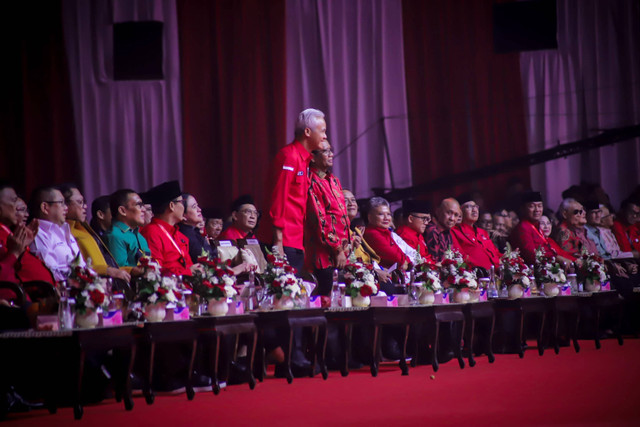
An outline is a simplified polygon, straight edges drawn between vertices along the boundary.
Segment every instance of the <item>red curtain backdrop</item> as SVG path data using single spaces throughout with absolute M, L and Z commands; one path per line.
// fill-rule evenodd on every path
M 0 111 L 0 178 L 12 182 L 26 198 L 36 186 L 79 180 L 67 64 L 64 48 L 61 19 L 61 1 L 24 1 L 7 3 L 3 8 L 5 21 L 0 32 L 0 38 L 6 60 L 3 64 L 5 79 L 1 82 Z
M 286 131 L 285 0 L 264 1 L 258 0 L 177 0 L 180 40 L 183 105 L 184 161 L 184 190 L 194 194 L 203 208 L 216 206 L 225 210 L 234 198 L 245 193 L 252 194 L 258 204 L 262 200 L 269 165 L 277 150 L 293 139 L 293 131 Z
M 425 183 L 439 177 L 472 169 L 527 154 L 527 147 L 518 53 L 498 54 L 493 53 L 492 18 L 492 0 L 452 0 L 442 1 L 402 0 L 405 62 L 413 177 L 414 186 Z M 527 186 L 529 180 L 529 169 L 465 185 L 435 192 L 426 196 L 436 202 L 447 196 L 471 189 L 482 191 L 487 202 L 496 201 L 510 176 L 519 176 Z

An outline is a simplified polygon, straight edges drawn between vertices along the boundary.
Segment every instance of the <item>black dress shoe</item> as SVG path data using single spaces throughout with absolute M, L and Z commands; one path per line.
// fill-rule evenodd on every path
M 401 357 L 401 352 L 397 341 L 391 338 L 383 338 L 382 347 L 382 354 L 385 359 L 392 360 L 399 360 Z
M 229 377 L 227 383 L 230 385 L 235 385 L 244 383 L 248 382 L 249 376 L 249 371 L 247 365 L 239 360 L 237 361 L 231 361 L 230 366 Z

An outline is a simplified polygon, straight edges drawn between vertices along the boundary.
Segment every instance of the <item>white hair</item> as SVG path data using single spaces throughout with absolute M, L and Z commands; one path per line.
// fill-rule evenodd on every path
M 318 123 L 319 119 L 323 119 L 325 116 L 323 112 L 319 110 L 311 108 L 309 108 L 302 111 L 299 115 L 296 121 L 295 125 L 294 134 L 296 138 L 303 135 L 306 128 L 315 129 Z
M 558 209 L 558 211 L 561 215 L 566 212 L 570 210 L 572 204 L 577 203 L 579 203 L 576 199 L 572 198 L 565 198 L 561 203 Z
M 389 204 L 387 200 L 381 197 L 372 197 L 368 202 L 367 204 L 366 211 L 369 212 L 373 209 L 378 207 L 381 206 L 385 206 L 389 207 Z

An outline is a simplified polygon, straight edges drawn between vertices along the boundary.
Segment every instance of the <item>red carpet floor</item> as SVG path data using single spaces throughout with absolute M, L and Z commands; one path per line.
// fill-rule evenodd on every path
M 268 378 L 252 391 L 245 385 L 229 387 L 216 396 L 211 393 L 199 393 L 191 403 L 183 396 L 158 396 L 151 407 L 141 397 L 135 398 L 134 411 L 128 412 L 113 400 L 86 407 L 82 421 L 74 421 L 71 408 L 62 408 L 54 416 L 43 410 L 11 416 L 4 424 L 26 426 L 85 424 L 95 426 L 154 425 L 284 425 L 320 426 L 335 425 L 456 425 L 480 426 L 489 425 L 640 425 L 640 339 L 628 339 L 621 348 L 614 339 L 603 341 L 602 349 L 596 351 L 592 341 L 581 341 L 582 350 L 577 355 L 571 348 L 562 348 L 559 356 L 548 350 L 541 358 L 535 350 L 528 350 L 523 360 L 514 355 L 498 355 L 494 364 L 489 364 L 486 357 L 479 357 L 476 367 L 461 370 L 455 361 L 442 365 L 435 375 L 429 365 L 410 370 L 410 376 L 402 377 L 396 365 L 383 364 L 377 378 L 371 377 L 368 369 L 353 371 L 346 379 L 333 371 L 325 382 L 320 377 L 295 379 L 291 386 L 283 379 Z

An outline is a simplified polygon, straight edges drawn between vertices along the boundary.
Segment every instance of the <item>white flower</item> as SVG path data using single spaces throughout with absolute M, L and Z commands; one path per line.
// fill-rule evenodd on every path
M 151 304 L 155 304 L 158 299 L 157 294 L 154 293 L 148 297 L 148 302 Z
M 222 279 L 225 285 L 225 287 L 231 287 L 235 284 L 235 280 L 227 275 L 224 275 Z
M 229 285 L 228 285 L 224 287 L 225 291 L 226 297 L 233 297 L 238 294 L 237 293 L 237 292 L 233 286 Z
M 171 277 L 163 277 L 162 280 L 162 285 L 164 288 L 171 289 L 176 286 L 177 282 L 177 281 L 175 278 Z

